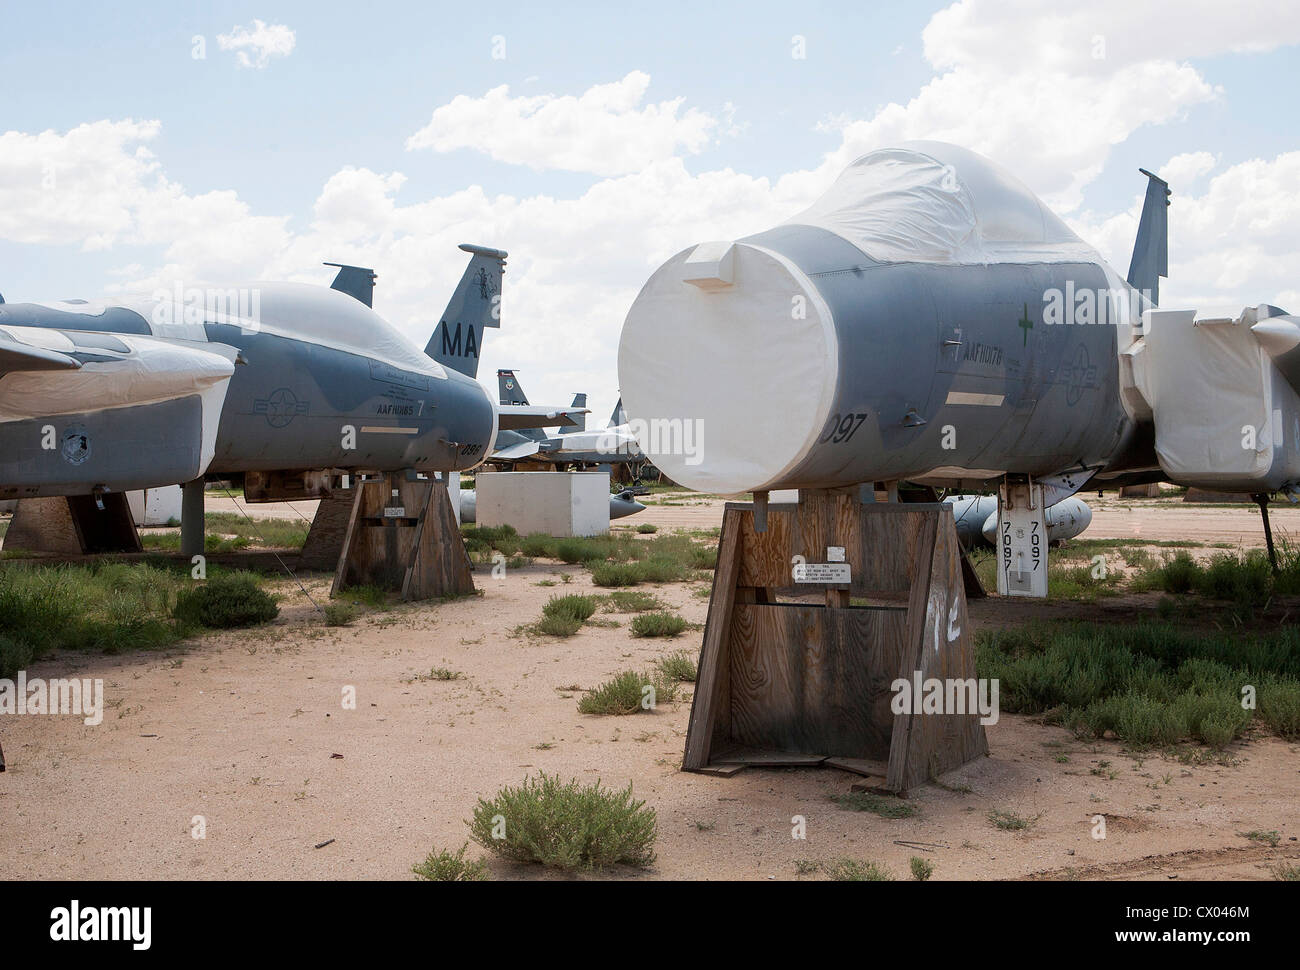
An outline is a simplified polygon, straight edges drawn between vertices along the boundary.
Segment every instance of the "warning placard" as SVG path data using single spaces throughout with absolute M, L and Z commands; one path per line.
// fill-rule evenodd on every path
M 851 569 L 849 563 L 796 563 L 793 572 L 796 583 L 823 584 L 849 584 L 851 580 Z

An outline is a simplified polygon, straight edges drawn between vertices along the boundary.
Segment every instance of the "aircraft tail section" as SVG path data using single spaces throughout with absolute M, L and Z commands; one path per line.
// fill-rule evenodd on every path
M 323 265 L 338 267 L 339 271 L 331 285 L 331 289 L 339 291 L 353 297 L 368 307 L 373 307 L 373 292 L 377 274 L 371 269 L 343 264 L 327 262 Z
M 438 325 L 425 348 L 425 354 L 444 366 L 471 377 L 476 377 L 484 328 L 499 328 L 502 281 L 507 252 L 500 250 L 466 244 L 458 248 L 473 255 Z
M 504 405 L 525 405 L 529 403 L 513 370 L 507 369 L 499 369 L 497 373 L 499 393 L 499 404 Z
M 559 429 L 559 434 L 567 434 L 577 432 L 581 432 L 586 430 L 586 412 L 576 416 L 577 424 L 570 426 L 564 426 Z M 587 397 L 586 393 L 575 393 L 571 407 L 575 409 L 586 409 Z
M 608 425 L 608 427 L 613 427 L 620 426 L 627 423 L 628 419 L 624 410 L 622 400 L 620 396 L 611 415 Z
M 1127 281 L 1134 288 L 1148 294 L 1153 304 L 1158 305 L 1159 277 L 1168 277 L 1168 211 L 1170 191 L 1166 182 L 1150 172 L 1139 169 L 1149 180 L 1137 236 L 1128 274 Z

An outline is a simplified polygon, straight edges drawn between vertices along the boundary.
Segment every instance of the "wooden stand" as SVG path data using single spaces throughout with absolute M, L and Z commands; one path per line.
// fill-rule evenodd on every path
M 324 571 L 337 569 L 355 500 L 355 488 L 345 489 L 340 487 L 333 489 L 321 498 L 297 562 L 298 568 Z
M 804 491 L 798 504 L 768 506 L 766 532 L 756 532 L 751 504 L 727 503 L 682 769 L 728 775 L 748 765 L 830 765 L 881 778 L 880 789 L 901 793 L 988 752 L 978 713 L 893 713 L 894 681 L 975 678 L 974 653 L 962 577 L 960 549 L 950 507 L 942 504 L 861 503 L 854 495 Z M 828 548 L 841 547 L 852 576 L 848 586 L 827 587 L 793 582 L 791 562 L 828 563 Z
M 22 499 L 17 503 L 4 543 L 6 549 L 66 556 L 120 552 L 140 552 L 142 548 L 125 492 L 101 495 L 102 509 L 93 496 L 56 497 Z
M 403 474 L 390 474 L 370 481 L 358 481 L 354 486 L 355 495 L 331 592 L 334 596 L 350 585 L 372 585 L 400 593 L 406 601 L 474 593 L 469 560 L 452 510 L 446 484 L 431 480 L 408 478 Z

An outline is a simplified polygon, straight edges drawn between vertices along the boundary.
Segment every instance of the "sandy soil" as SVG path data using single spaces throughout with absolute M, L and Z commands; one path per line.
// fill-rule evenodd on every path
M 0 878 L 403 878 L 431 847 L 459 847 L 475 800 L 538 770 L 633 787 L 660 815 L 659 861 L 652 871 L 610 873 L 623 878 L 797 878 L 795 862 L 850 856 L 882 862 L 903 878 L 911 855 L 934 861 L 936 878 L 1268 878 L 1279 860 L 1300 861 L 1300 746 L 1262 735 L 1233 747 L 1229 764 L 1186 764 L 1156 755 L 1133 757 L 1112 742 L 1078 742 L 1070 733 L 1010 714 L 988 729 L 991 755 L 911 794 L 920 815 L 899 821 L 840 809 L 827 796 L 848 791 L 855 777 L 832 769 L 751 769 L 727 780 L 678 772 L 689 711 L 689 694 L 655 712 L 625 717 L 580 716 L 575 691 L 676 649 L 699 650 L 698 629 L 670 642 L 632 639 L 624 615 L 618 628 L 587 627 L 567 641 L 516 634 L 554 592 L 592 589 L 583 568 L 537 564 L 496 579 L 479 571 L 480 598 L 371 613 L 349 628 L 325 628 L 306 599 L 286 582 L 281 618 L 268 628 L 203 638 L 163 654 L 66 656 L 34 666 L 28 676 L 103 678 L 108 706 L 102 725 L 90 728 L 74 717 L 8 717 L 0 727 L 9 770 L 0 776 Z M 1149 503 L 1101 503 L 1090 536 L 1184 537 L 1189 520 L 1198 539 L 1255 545 L 1258 517 L 1248 509 L 1184 509 Z M 1043 613 L 1132 611 L 1125 602 L 1088 606 L 989 599 L 972 603 L 973 622 L 986 628 Z M 712 528 L 720 521 L 721 502 L 693 499 L 701 504 L 653 506 L 638 518 L 668 528 Z M 707 606 L 697 583 L 660 587 L 658 594 L 691 621 L 703 623 Z M 985 816 L 997 808 L 1037 818 L 1026 832 L 998 831 Z M 491 863 L 497 878 L 555 878 L 537 868 Z M 1276 850 L 1240 836 L 1252 829 L 1282 833 Z M 464 678 L 448 682 L 418 679 L 433 667 L 450 667 Z M 327 579 L 316 575 L 306 586 L 318 603 L 326 599 Z M 1097 814 L 1108 819 L 1105 841 L 1090 836 Z M 806 840 L 791 838 L 794 815 L 806 818 Z M 347 686 L 356 688 L 356 709 L 344 709 L 340 697 Z M 191 837 L 196 815 L 206 820 L 206 838 Z

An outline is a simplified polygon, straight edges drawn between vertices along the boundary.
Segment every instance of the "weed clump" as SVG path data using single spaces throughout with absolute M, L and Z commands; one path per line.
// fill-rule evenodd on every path
M 655 861 L 654 845 L 657 835 L 656 812 L 633 798 L 631 785 L 621 791 L 603 788 L 598 781 L 584 787 L 575 779 L 566 783 L 543 772 L 536 778 L 527 777 L 519 787 L 504 786 L 493 798 L 479 800 L 469 824 L 472 840 L 497 855 L 516 862 L 535 862 L 562 869 L 601 869 L 618 863 L 646 868 Z

